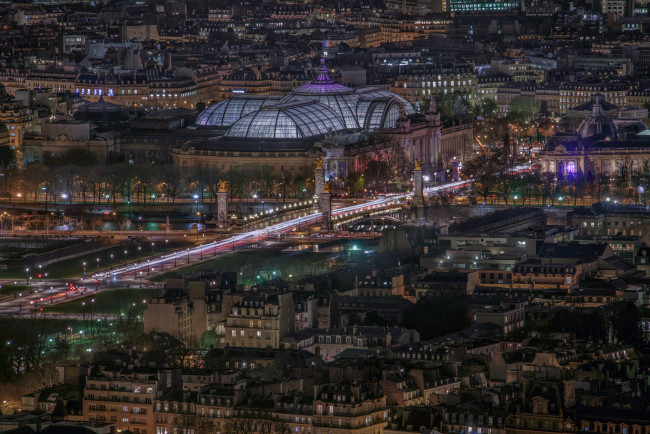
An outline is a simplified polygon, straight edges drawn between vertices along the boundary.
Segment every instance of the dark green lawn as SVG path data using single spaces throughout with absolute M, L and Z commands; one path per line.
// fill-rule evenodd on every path
M 134 302 L 137 306 L 145 306 L 144 300 L 148 301 L 153 297 L 157 297 L 162 295 L 162 290 L 149 288 L 125 288 L 123 289 L 108 289 L 102 290 L 98 293 L 92 292 L 83 298 L 63 303 L 55 304 L 50 306 L 44 305 L 42 311 L 53 313 L 76 313 L 99 314 L 113 314 L 118 315 L 133 307 Z
M 27 290 L 27 286 L 18 284 L 19 285 L 9 284 L 3 284 L 0 288 L 0 298 L 6 296 L 13 295 L 17 293 L 23 292 Z
M 324 274 L 330 269 L 327 259 L 331 255 L 327 253 L 315 253 L 311 252 L 296 254 L 289 254 L 276 251 L 260 250 L 250 250 L 242 251 L 218 257 L 213 260 L 198 264 L 192 265 L 154 277 L 151 281 L 163 281 L 168 278 L 178 277 L 205 271 L 216 271 L 223 272 L 234 271 L 239 273 L 238 284 L 252 284 L 276 277 L 281 277 L 286 280 L 310 274 Z

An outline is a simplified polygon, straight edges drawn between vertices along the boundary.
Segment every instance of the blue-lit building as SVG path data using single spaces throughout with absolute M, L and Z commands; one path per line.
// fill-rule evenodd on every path
M 601 174 L 611 176 L 622 175 L 631 176 L 650 167 L 650 131 L 640 119 L 609 118 L 605 113 L 604 106 L 610 110 L 617 107 L 605 101 L 601 94 L 595 94 L 591 102 L 574 108 L 574 110 L 584 110 L 591 107 L 592 114 L 581 122 L 576 131 L 558 132 L 550 138 L 545 148 L 540 154 L 542 171 L 556 174 L 560 178 L 572 177 L 581 174 L 592 176 Z

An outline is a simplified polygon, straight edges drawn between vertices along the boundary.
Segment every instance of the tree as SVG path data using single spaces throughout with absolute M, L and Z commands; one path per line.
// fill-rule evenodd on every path
M 16 154 L 14 150 L 9 146 L 0 146 L 0 166 L 3 170 L 7 170 L 11 165 L 15 163 L 16 159 Z
M 382 135 L 378 135 L 371 138 L 369 145 L 373 150 L 364 155 L 362 163 L 365 169 L 363 174 L 367 183 L 377 188 L 382 185 L 385 189 L 389 183 L 395 181 L 402 181 L 409 178 L 411 165 L 402 146 L 397 142 L 388 137 Z
M 350 174 L 346 180 L 346 184 L 348 188 L 351 193 L 356 193 L 363 192 L 366 186 L 365 179 L 365 175 L 358 173 Z
M 487 202 L 487 197 L 493 192 L 496 187 L 499 174 L 506 169 L 507 151 L 505 146 L 496 150 L 489 155 L 477 155 L 466 162 L 463 171 L 466 177 L 474 179 L 473 188 L 475 193 L 483 198 L 483 203 Z
M 203 351 L 207 351 L 213 348 L 218 348 L 220 345 L 220 341 L 219 337 L 214 330 L 206 330 L 201 336 L 199 342 L 199 349 Z
M 25 195 L 30 190 L 33 192 L 34 200 L 38 200 L 38 196 L 42 191 L 43 186 L 50 177 L 50 169 L 39 163 L 33 163 L 28 166 L 25 171 L 24 175 L 25 189 L 24 187 Z
M 499 173 L 496 185 L 496 189 L 498 193 L 500 198 L 504 199 L 506 206 L 513 191 L 514 184 L 514 180 L 512 175 L 505 172 Z
M 509 120 L 520 125 L 524 125 L 529 124 L 534 121 L 535 117 L 538 113 L 538 109 L 534 101 L 528 98 L 521 97 L 517 97 L 510 102 L 508 116 Z
M 641 313 L 633 302 L 622 302 L 614 304 L 607 309 L 607 314 L 612 331 L 618 340 L 634 346 L 638 348 L 643 344 L 643 335 L 640 326 L 642 317 Z
M 495 117 L 499 108 L 494 98 L 483 98 L 481 103 L 483 106 L 482 115 L 484 118 L 491 119 Z
M 544 206 L 546 203 L 547 199 L 550 199 L 553 205 L 555 199 L 557 184 L 557 180 L 554 173 L 547 172 L 540 174 L 540 190 Z
M 165 165 L 160 168 L 160 175 L 162 183 L 162 192 L 167 196 L 167 200 L 171 199 L 173 204 L 186 183 L 186 179 L 181 176 L 181 172 L 179 166 Z M 201 193 L 198 197 L 202 197 Z

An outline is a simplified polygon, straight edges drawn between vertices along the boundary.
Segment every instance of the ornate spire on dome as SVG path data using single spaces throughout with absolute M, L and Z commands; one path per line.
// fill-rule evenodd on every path
M 601 116 L 603 115 L 603 111 L 601 102 L 603 99 L 603 95 L 599 93 L 597 93 L 593 95 L 594 102 L 592 108 L 592 116 Z
M 319 74 L 316 80 L 312 81 L 312 84 L 333 84 L 334 82 L 329 78 L 327 70 L 327 67 L 325 63 L 325 58 L 321 58 L 320 63 L 319 70 Z

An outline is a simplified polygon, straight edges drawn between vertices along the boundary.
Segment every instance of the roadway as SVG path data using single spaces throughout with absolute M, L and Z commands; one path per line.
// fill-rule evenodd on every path
M 103 270 L 85 279 L 62 281 L 52 281 L 49 290 L 22 294 L 18 297 L 6 297 L 0 301 L 0 314 L 20 315 L 24 311 L 62 302 L 94 292 L 97 288 L 125 286 L 148 285 L 147 278 L 195 263 L 203 261 L 260 243 L 272 236 L 276 237 L 293 231 L 300 226 L 306 226 L 319 222 L 322 216 L 320 212 L 310 214 L 271 225 L 267 227 L 233 235 L 226 239 L 215 241 L 183 250 L 166 253 L 148 260 L 116 267 L 110 270 Z M 341 207 L 332 211 L 332 217 L 344 217 L 400 204 L 412 197 L 413 193 L 409 193 L 385 195 L 363 203 Z M 473 180 L 463 180 L 425 188 L 425 194 L 431 195 L 466 188 Z M 510 171 L 521 171 L 530 169 L 530 166 L 520 166 Z

